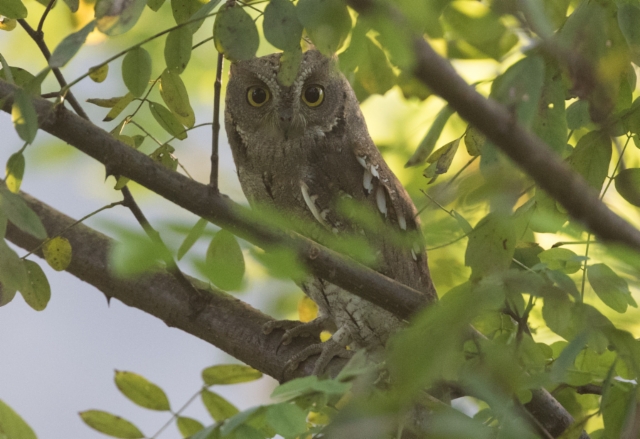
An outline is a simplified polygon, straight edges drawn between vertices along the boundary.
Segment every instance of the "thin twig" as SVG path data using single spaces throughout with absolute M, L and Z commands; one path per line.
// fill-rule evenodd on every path
M 216 73 L 216 77 L 214 85 L 214 110 L 212 130 L 212 144 L 211 163 L 210 180 L 209 185 L 215 192 L 219 192 L 218 180 L 219 154 L 220 108 L 221 80 L 224 59 L 222 53 L 218 53 Z
M 50 0 L 45 9 L 45 10 L 42 15 L 37 28 L 37 34 L 42 35 L 43 35 L 43 26 L 46 19 L 56 0 Z

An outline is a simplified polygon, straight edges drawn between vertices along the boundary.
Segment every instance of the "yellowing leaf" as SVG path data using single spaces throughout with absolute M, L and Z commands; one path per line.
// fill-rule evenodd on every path
M 65 237 L 57 236 L 46 242 L 43 244 L 42 248 L 45 259 L 52 268 L 57 271 L 62 271 L 66 269 L 70 263 L 72 258 L 72 248 L 70 242 Z
M 79 414 L 83 421 L 90 427 L 100 432 L 116 438 L 129 439 L 141 439 L 145 437 L 143 433 L 132 423 L 118 416 L 99 410 L 87 410 Z
M 29 425 L 10 407 L 0 399 L 0 431 L 5 439 L 36 439 L 36 435 Z
M 207 386 L 225 384 L 233 384 L 253 381 L 262 377 L 262 373 L 248 366 L 237 364 L 232 364 L 228 365 L 219 365 L 208 367 L 202 371 L 202 376 L 203 380 Z
M 177 73 L 166 70 L 162 74 L 160 80 L 160 91 L 162 99 L 180 123 L 189 129 L 195 125 L 195 114 L 190 104 L 188 93 L 182 80 Z
M 10 31 L 14 30 L 17 25 L 17 20 L 12 18 L 9 18 L 4 16 L 0 16 L 0 30 L 9 31 Z
M 183 438 L 186 438 L 191 436 L 203 429 L 205 427 L 200 422 L 192 418 L 179 416 L 176 421 L 176 424 Z
M 145 378 L 135 373 L 124 371 L 116 371 L 114 379 L 117 387 L 126 397 L 136 404 L 142 407 L 153 410 L 164 411 L 170 410 L 170 405 L 167 397 L 164 391 L 159 387 Z
M 317 317 L 318 311 L 318 305 L 312 300 L 308 296 L 303 296 L 298 303 L 297 310 L 298 308 L 299 320 L 302 322 L 309 322 L 313 320 Z
M 45 274 L 39 265 L 35 262 L 28 260 L 24 260 L 24 264 L 27 272 L 28 280 L 26 284 L 20 291 L 26 303 L 36 311 L 40 311 L 45 309 L 51 297 L 51 291 L 50 286 Z
M 623 198 L 632 205 L 640 207 L 640 168 L 628 168 L 620 171 L 616 176 L 614 181 L 616 189 Z
M 7 163 L 6 168 L 6 175 L 5 182 L 9 190 L 14 193 L 18 193 L 19 192 L 24 173 L 25 167 L 25 160 L 23 154 L 20 152 L 11 155 Z
M 90 68 L 89 72 L 89 76 L 94 82 L 99 83 L 103 82 L 107 77 L 109 69 L 109 65 L 107 64 L 103 64 L 103 65 L 96 67 L 94 67 Z

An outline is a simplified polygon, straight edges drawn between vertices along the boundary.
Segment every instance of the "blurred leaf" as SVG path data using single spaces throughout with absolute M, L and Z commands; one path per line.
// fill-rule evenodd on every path
M 427 160 L 427 163 L 432 163 L 425 171 L 423 175 L 428 178 L 432 178 L 438 175 L 446 173 L 451 165 L 457 151 L 461 138 L 459 138 L 446 144 L 431 154 Z M 427 175 L 427 171 L 432 168 L 433 166 L 433 175 Z
M 177 24 L 181 24 L 186 22 L 198 12 L 202 8 L 204 8 L 203 2 L 196 0 L 171 0 L 171 4 L 172 12 L 174 18 Z M 191 32 L 194 33 L 201 26 L 202 22 L 190 24 L 189 26 L 198 26 Z
M 295 438 L 303 433 L 307 432 L 307 421 L 306 423 L 307 412 L 303 410 L 296 405 L 291 403 L 281 403 L 268 406 L 266 410 L 266 415 L 267 421 L 274 429 L 277 433 L 285 438 Z
M 164 49 L 164 55 L 167 69 L 171 71 L 179 74 L 183 72 L 190 60 L 192 48 L 192 33 L 188 26 L 185 26 L 172 30 L 167 36 Z
M 214 236 L 207 250 L 206 259 L 207 276 L 216 286 L 224 290 L 236 290 L 241 287 L 245 269 L 244 257 L 241 249 L 234 235 L 225 230 L 220 230 Z
M 63 271 L 68 267 L 72 259 L 72 248 L 70 242 L 65 238 L 60 236 L 56 236 L 44 243 L 42 247 L 43 254 L 48 264 L 56 271 Z
M 580 138 L 573 152 L 569 157 L 567 161 L 572 168 L 579 173 L 586 179 L 590 186 L 599 191 L 601 189 L 608 172 L 609 165 L 612 154 L 612 147 L 610 138 L 605 132 L 599 131 L 592 131 Z
M 38 264 L 29 260 L 24 260 L 24 264 L 27 274 L 28 280 L 23 286 L 20 291 L 26 303 L 37 312 L 45 309 L 51 297 L 51 291 L 49 283 L 45 274 Z
M 112 108 L 102 121 L 107 122 L 114 120 L 134 99 L 134 95 L 130 92 L 125 96 L 118 98 L 112 98 L 104 101 L 110 101 L 108 102 L 101 102 L 102 105 L 96 103 L 96 105 L 104 106 L 111 105 L 111 100 L 118 100 L 110 107 Z M 90 101 L 98 101 L 96 98 Z
M 68 7 L 72 13 L 78 12 L 77 11 L 79 7 L 79 0 L 63 0 L 64 2 Z
M 15 29 L 18 23 L 16 19 L 5 17 L 7 16 L 0 16 L 0 30 L 7 31 L 7 32 L 11 31 Z M 16 0 L 19 1 L 21 0 Z
M 103 82 L 107 77 L 109 69 L 109 64 L 104 64 L 97 67 L 90 68 L 89 72 L 89 76 L 94 82 L 99 83 Z
M 213 9 L 219 4 L 221 0 L 210 0 L 199 7 L 197 11 L 190 16 L 188 22 L 199 18 L 203 18 L 203 20 L 193 22 L 188 26 L 192 34 L 196 32 L 201 26 L 204 22 L 204 17 L 210 14 Z M 174 15 L 175 17 L 175 10 Z
M 80 412 L 79 414 L 83 421 L 90 427 L 100 432 L 113 437 L 125 439 L 141 439 L 145 437 L 143 433 L 132 423 L 120 417 L 103 411 L 95 410 L 86 410 L 88 411 Z
M 640 8 L 638 5 L 630 3 L 622 3 L 618 5 L 617 17 L 620 29 L 625 38 L 630 50 L 631 61 L 640 66 Z
M 19 192 L 22 181 L 24 175 L 25 165 L 25 161 L 24 156 L 22 152 L 18 152 L 11 155 L 8 160 L 6 166 L 6 172 L 5 183 L 8 189 L 12 192 L 17 194 Z
M 281 401 L 289 401 L 304 395 L 316 393 L 322 393 L 328 395 L 342 395 L 350 389 L 351 384 L 329 379 L 320 380 L 315 376 L 308 376 L 301 378 L 297 378 L 280 385 L 273 390 L 270 398 Z
M 567 220 L 567 215 L 559 211 L 555 199 L 550 196 L 543 190 L 537 187 L 534 199 L 534 209 L 530 221 L 528 225 L 532 231 L 540 233 L 555 233 L 560 229 Z
M 157 12 L 162 6 L 165 2 L 165 0 L 147 0 L 147 6 L 155 12 Z
M 544 305 L 542 309 L 542 315 L 548 327 L 557 334 L 568 340 L 574 336 L 574 331 L 572 317 L 573 305 L 565 293 L 560 290 L 549 289 L 544 298 Z
M 448 105 L 440 110 L 424 138 L 412 156 L 404 166 L 407 167 L 418 165 L 423 163 L 432 152 L 448 120 L 456 111 Z
M 23 4 L 21 0 L 3 0 L 0 4 L 0 15 L 4 16 L 11 19 L 22 19 L 26 18 L 28 13 L 26 8 Z
M 561 382 L 563 381 L 568 370 L 573 367 L 576 358 L 585 346 L 588 339 L 588 335 L 586 332 L 582 332 L 572 340 L 569 343 L 562 351 L 559 357 L 556 359 L 551 368 L 551 379 L 555 382 Z
M 180 260 L 186 254 L 202 235 L 208 223 L 207 219 L 200 218 L 190 231 L 179 248 L 177 254 L 177 259 Z
M 28 273 L 25 265 L 15 252 L 8 246 L 4 240 L 0 240 L 0 283 L 2 286 L 2 295 L 0 298 L 0 305 L 4 305 L 12 300 L 16 291 L 24 288 L 28 283 Z
M 163 100 L 179 122 L 187 128 L 193 127 L 195 123 L 195 114 L 190 104 L 188 93 L 183 81 L 180 76 L 176 73 L 165 69 L 162 74 L 160 80 L 160 93 Z
M 166 254 L 165 247 L 142 234 L 123 231 L 120 239 L 117 245 L 112 248 L 109 256 L 110 262 L 110 266 L 115 274 L 122 277 L 126 277 L 141 273 L 156 267 Z
M 149 101 L 149 106 L 151 113 L 154 118 L 167 133 L 181 140 L 187 138 L 187 133 L 181 123 L 177 119 L 174 114 L 161 104 Z
M 159 387 L 145 378 L 137 374 L 130 372 L 116 370 L 114 379 L 117 387 L 126 397 L 136 404 L 147 409 L 162 411 L 170 411 L 170 405 L 167 397 L 164 391 Z
M 270 248 L 268 252 L 257 251 L 257 250 L 252 251 L 252 255 L 268 270 L 270 275 L 282 279 L 292 279 L 295 281 L 299 281 L 307 277 L 308 271 L 304 265 L 297 256 L 296 252 L 288 248 Z
M 32 210 L 28 206 L 19 195 L 14 194 L 4 187 L 0 186 L 0 212 L 4 214 L 8 220 L 22 231 L 31 235 L 36 238 L 43 240 L 47 237 L 47 233 L 38 215 Z
M 146 4 L 146 0 L 97 0 L 95 6 L 95 17 L 97 20 L 97 26 L 99 31 L 107 35 L 112 36 L 123 34 L 129 30 L 135 25 L 143 11 Z
M 601 404 L 602 410 L 602 415 L 605 428 L 605 437 L 610 438 L 618 438 L 623 437 L 623 433 L 628 423 L 628 419 L 633 416 L 634 411 L 636 404 L 636 390 L 631 383 L 624 383 L 614 380 L 611 385 L 604 391 Z
M 41 80 L 39 80 L 33 75 L 29 72 L 21 68 L 17 67 L 10 67 L 9 70 L 15 84 L 16 85 L 25 89 L 25 91 L 38 96 L 42 93 L 41 90 Z M 0 72 L 0 78 L 6 80 L 7 78 L 3 68 Z
M 600 299 L 609 307 L 620 313 L 624 313 L 627 309 L 627 304 L 637 308 L 637 304 L 631 295 L 626 281 L 619 276 L 605 264 L 600 263 L 588 266 L 587 276 L 592 287 Z
M 565 110 L 565 95 L 566 91 L 559 71 L 547 67 L 541 97 L 538 106 L 538 110 L 532 125 L 533 132 L 557 153 L 561 154 L 566 145 L 567 139 L 567 116 Z
M 628 168 L 620 171 L 615 178 L 615 187 L 618 192 L 626 201 L 635 206 L 640 207 L 640 168 Z
M 224 5 L 219 11 L 215 19 L 213 30 L 214 41 L 216 48 L 219 52 L 223 53 L 226 58 L 232 61 L 246 60 L 254 57 L 259 45 L 259 35 L 255 23 L 249 14 L 242 8 L 238 6 L 234 6 Z
M 36 439 L 37 437 L 32 429 L 14 410 L 1 400 L 0 401 L 0 432 L 3 436 L 3 438 L 10 439 Z
M 136 97 L 141 98 L 148 87 L 152 69 L 152 62 L 150 54 L 146 50 L 141 47 L 136 47 L 127 52 L 122 63 L 122 76 L 127 89 Z
M 486 142 L 486 137 L 481 131 L 470 125 L 469 126 L 464 136 L 465 146 L 469 155 L 473 157 L 480 155 L 483 147 Z
M 183 438 L 187 438 L 195 434 L 203 429 L 204 427 L 200 422 L 194 419 L 188 417 L 178 416 L 176 422 L 178 428 Z
M 278 81 L 284 86 L 291 86 L 296 78 L 303 56 L 302 49 L 298 48 L 290 51 L 283 52 L 280 59 L 280 67 L 277 76 Z
M 348 36 L 351 29 L 352 22 L 346 4 L 340 0 L 299 0 L 296 8 L 298 18 L 306 30 L 308 35 L 318 50 L 326 56 L 331 56 L 340 49 Z
M 205 389 L 201 394 L 202 401 L 205 407 L 211 416 L 216 422 L 220 422 L 229 418 L 239 413 L 238 409 L 224 398 L 217 394 Z
M 579 256 L 572 251 L 564 248 L 552 248 L 542 252 L 537 255 L 541 262 L 545 263 L 550 270 L 560 270 L 570 274 L 578 271 L 581 267 L 584 258 Z
M 510 265 L 514 253 L 516 240 L 513 221 L 508 217 L 495 213 L 491 213 L 478 222 L 473 231 L 469 236 L 469 240 L 465 256 L 465 265 L 472 267 L 472 279 L 477 279 L 484 276 L 507 269 Z
M 264 19 L 263 23 L 264 35 L 268 42 L 272 44 L 273 46 L 286 52 L 300 52 L 300 40 L 302 36 L 303 27 L 299 21 L 296 13 L 296 9 L 293 3 L 288 0 L 273 0 L 269 2 L 264 11 Z
M 580 128 L 589 126 L 592 123 L 590 118 L 589 111 L 589 102 L 584 100 L 578 100 L 570 105 L 567 109 L 566 112 L 567 127 L 571 130 L 575 130 Z
M 48 63 L 50 68 L 59 68 L 64 66 L 80 49 L 84 44 L 88 35 L 93 31 L 96 25 L 96 21 L 91 21 L 80 30 L 66 37 L 60 42 L 51 55 Z
M 248 366 L 237 364 L 232 364 L 228 365 L 219 365 L 208 367 L 202 371 L 202 377 L 204 382 L 207 386 L 227 384 L 233 384 L 253 381 L 263 377 L 262 373 Z
M 23 89 L 16 89 L 14 96 L 14 101 L 11 113 L 12 121 L 17 132 L 21 139 L 28 143 L 32 143 L 35 138 L 38 131 L 38 117 L 30 97 Z

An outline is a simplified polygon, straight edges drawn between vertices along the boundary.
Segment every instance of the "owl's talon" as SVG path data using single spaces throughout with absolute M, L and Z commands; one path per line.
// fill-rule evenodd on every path
M 270 321 L 266 323 L 262 326 L 262 330 L 264 334 L 270 334 L 275 329 L 281 329 L 285 330 L 285 336 L 290 330 L 302 324 L 298 321 L 286 320 L 273 320 L 275 321 Z
M 314 355 L 320 354 L 318 359 L 316 360 L 312 374 L 314 375 L 318 375 L 322 374 L 329 363 L 334 357 L 345 358 L 351 358 L 355 351 L 348 350 L 343 346 L 331 339 L 325 341 L 327 342 L 314 344 L 307 347 L 295 355 L 285 363 L 285 369 L 292 371 L 298 368 L 299 364 Z
M 285 332 L 282 337 L 281 341 L 281 345 L 289 345 L 294 338 L 313 336 L 319 338 L 321 332 L 327 329 L 330 329 L 330 319 L 326 316 L 321 316 L 309 322 L 303 323 L 299 321 L 284 320 L 280 321 L 270 321 L 263 325 L 262 329 L 264 334 L 269 334 L 275 329 L 283 329 Z

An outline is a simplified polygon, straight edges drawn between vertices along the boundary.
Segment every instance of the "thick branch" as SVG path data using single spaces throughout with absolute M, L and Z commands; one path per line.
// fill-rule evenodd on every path
M 465 119 L 479 129 L 497 146 L 519 166 L 535 180 L 537 184 L 563 205 L 571 216 L 582 223 L 602 241 L 621 243 L 640 251 L 640 232 L 614 213 L 598 198 L 598 194 L 590 187 L 580 175 L 570 169 L 568 165 L 542 141 L 519 124 L 512 113 L 502 105 L 493 100 L 484 97 L 462 79 L 448 61 L 438 55 L 420 34 L 412 35 L 414 45 L 413 50 L 416 60 L 415 77 L 430 87 L 432 91 L 443 98 Z M 382 5 L 371 0 L 348 0 L 347 3 L 357 11 L 364 14 L 383 14 L 394 23 L 399 30 L 409 28 L 405 18 L 392 6 Z
M 285 372 L 285 361 L 313 341 L 294 340 L 290 345 L 280 346 L 282 332 L 278 330 L 268 335 L 263 334 L 262 326 L 272 319 L 241 301 L 221 291 L 213 289 L 193 278 L 188 279 L 197 289 L 186 290 L 174 276 L 163 269 L 137 278 L 121 279 L 114 276 L 108 268 L 108 254 L 115 241 L 83 224 L 78 224 L 63 234 L 72 244 L 72 261 L 67 271 L 103 292 L 107 298 L 115 298 L 127 305 L 137 308 L 162 320 L 169 326 L 181 329 L 208 342 L 249 365 L 281 381 L 311 374 L 316 356 L 301 364 L 298 370 Z M 73 224 L 74 220 L 26 194 L 21 193 L 22 198 L 41 219 L 49 236 L 55 236 Z M 9 222 L 6 238 L 11 242 L 29 251 L 39 246 L 41 241 L 21 231 Z M 345 365 L 345 359 L 335 359 L 331 362 L 329 371 L 335 374 Z M 205 304 L 201 312 L 196 315 L 192 314 L 192 305 L 194 301 Z M 42 258 L 42 250 L 35 252 Z M 190 292 L 197 292 L 197 298 Z
M 311 272 L 405 319 L 426 304 L 427 297 L 415 290 L 391 279 L 311 240 L 294 233 L 277 230 L 267 225 L 245 208 L 238 205 L 211 188 L 165 168 L 138 151 L 125 145 L 103 130 L 62 107 L 55 107 L 49 101 L 34 97 L 33 102 L 38 116 L 40 128 L 77 148 L 105 165 L 109 175 L 123 175 L 195 214 L 231 231 L 242 238 L 261 247 L 279 246 L 295 251 L 299 260 L 305 264 Z M 12 95 L 16 87 L 0 79 L 0 100 L 7 98 L 3 111 L 9 112 L 12 104 Z

